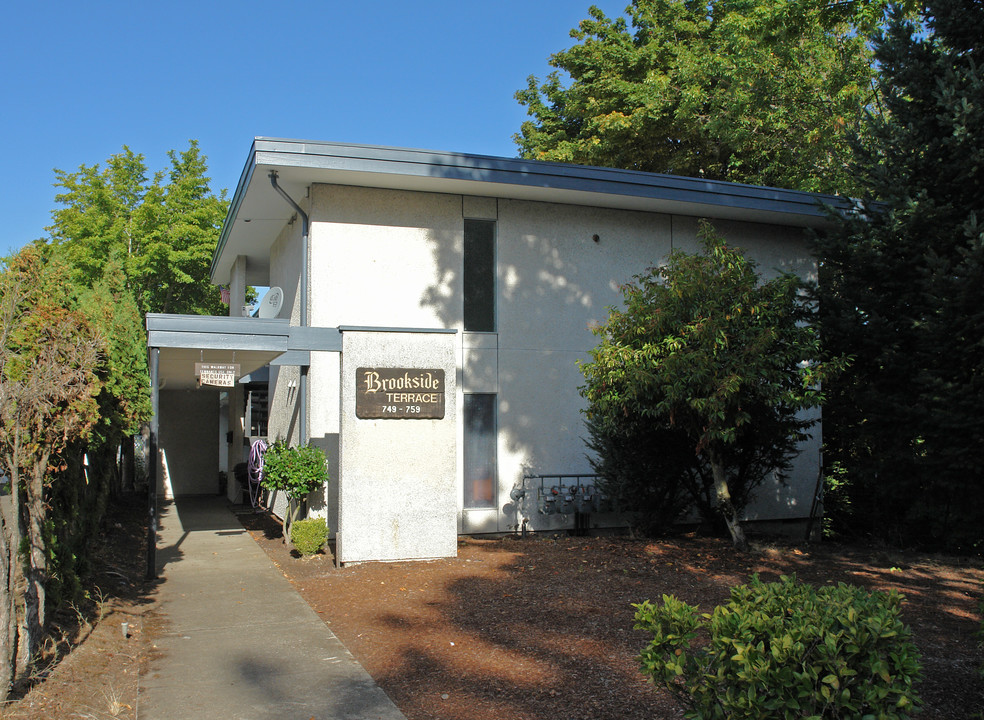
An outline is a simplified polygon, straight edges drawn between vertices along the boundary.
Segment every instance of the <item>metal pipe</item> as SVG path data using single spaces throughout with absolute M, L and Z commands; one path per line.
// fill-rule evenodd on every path
M 302 225 L 302 243 L 301 252 L 302 264 L 299 287 L 300 301 L 300 324 L 303 328 L 308 326 L 308 304 L 309 248 L 309 217 L 300 207 L 279 185 L 277 181 L 278 174 L 274 169 L 269 175 L 273 187 L 296 212 L 301 219 Z M 307 382 L 308 366 L 302 365 L 300 369 L 300 374 L 298 390 L 300 398 L 299 421 L 299 445 L 307 444 Z

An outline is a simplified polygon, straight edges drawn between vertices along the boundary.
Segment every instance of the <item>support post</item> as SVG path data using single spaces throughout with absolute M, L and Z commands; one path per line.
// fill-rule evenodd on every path
M 150 423 L 148 458 L 148 526 L 146 579 L 157 579 L 156 558 L 157 526 L 157 490 L 159 467 L 160 463 L 158 449 L 159 415 L 159 348 L 152 346 L 149 350 L 149 366 L 151 385 L 151 393 L 152 415 Z

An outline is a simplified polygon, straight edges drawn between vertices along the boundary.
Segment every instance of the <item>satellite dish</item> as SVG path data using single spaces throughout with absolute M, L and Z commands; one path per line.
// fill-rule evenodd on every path
M 284 295 L 281 287 L 271 287 L 265 295 L 259 305 L 258 314 L 258 318 L 276 318 L 279 314 L 282 308 Z

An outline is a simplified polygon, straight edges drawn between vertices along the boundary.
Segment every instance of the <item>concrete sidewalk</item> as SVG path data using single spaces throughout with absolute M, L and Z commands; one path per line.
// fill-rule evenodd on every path
M 163 510 L 157 556 L 160 581 L 157 600 L 166 625 L 147 674 L 141 677 L 137 720 L 200 720 L 207 717 L 234 720 L 406 720 L 402 714 L 276 568 L 240 524 L 224 498 L 181 498 Z

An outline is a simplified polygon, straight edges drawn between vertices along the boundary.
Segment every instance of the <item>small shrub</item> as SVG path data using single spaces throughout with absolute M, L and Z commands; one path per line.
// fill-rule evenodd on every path
M 792 718 L 828 719 L 853 717 L 898 720 L 909 717 L 919 702 L 913 687 L 920 675 L 919 655 L 898 615 L 903 597 L 896 592 L 871 592 L 845 584 L 817 589 L 784 576 L 778 583 L 762 584 L 755 575 L 749 584 L 732 588 L 730 602 L 704 614 L 671 596 L 664 596 L 662 607 L 646 602 L 636 605 L 636 628 L 650 632 L 654 638 L 641 654 L 642 671 L 657 684 L 667 688 L 688 711 L 687 717 L 704 719 L 753 718 L 759 719 Z
M 323 449 L 313 445 L 294 447 L 288 445 L 281 439 L 266 448 L 263 454 L 263 470 L 260 483 L 263 488 L 272 491 L 283 491 L 290 501 L 290 511 L 285 519 L 286 527 L 290 528 L 298 518 L 309 494 L 322 487 L 328 481 L 327 460 Z
M 303 555 L 312 555 L 318 553 L 324 547 L 328 534 L 328 529 L 324 518 L 310 518 L 296 521 L 291 525 L 290 532 L 291 541 L 295 548 Z
M 319 447 L 311 445 L 292 447 L 281 441 L 277 441 L 266 449 L 263 456 L 263 473 L 261 481 L 265 489 L 282 491 L 292 500 L 302 499 L 321 486 L 327 479 L 327 467 L 325 454 Z

